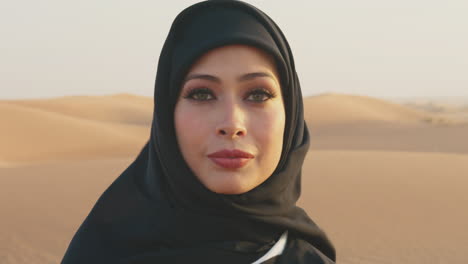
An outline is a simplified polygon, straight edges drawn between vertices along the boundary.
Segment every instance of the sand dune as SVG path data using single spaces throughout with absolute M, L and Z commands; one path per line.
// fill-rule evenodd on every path
M 131 124 L 103 122 L 87 119 L 65 114 L 22 105 L 2 102 L 0 106 L 0 122 L 6 126 L 0 130 L 0 161 L 4 163 L 18 163 L 37 162 L 62 159 L 88 158 L 106 156 L 126 156 L 130 153 L 136 153 L 138 146 L 142 145 L 149 136 L 149 127 Z
M 380 99 L 364 96 L 337 94 L 332 93 L 309 97 L 304 99 L 304 107 L 307 114 L 306 119 L 311 123 L 320 125 L 335 124 L 340 124 L 372 122 L 383 122 L 406 123 L 414 124 L 416 123 L 427 122 L 430 118 L 437 119 L 435 115 L 422 111 L 403 106 L 399 104 L 393 103 Z M 449 122 L 449 120 L 441 120 L 438 122 Z
M 428 152 L 463 153 L 468 154 L 468 124 L 444 126 L 427 124 L 401 124 L 388 122 L 357 123 L 326 125 L 321 125 L 313 123 L 310 125 L 311 141 L 311 149 L 332 149 L 365 150 L 380 150 L 403 151 Z
M 363 263 L 406 263 L 410 264 L 445 263 L 467 263 L 468 237 L 468 211 L 463 209 L 468 202 L 468 193 L 464 190 L 468 183 L 468 155 L 433 153 L 362 151 L 310 151 L 306 159 L 303 174 L 303 191 L 300 203 L 314 220 L 324 228 L 337 246 L 339 262 L 344 264 Z M 74 161 L 28 166 L 20 168 L 0 168 L 0 207 L 2 211 L 2 223 L 0 227 L 0 263 L 58 263 L 72 236 L 99 196 L 108 186 L 134 159 L 125 159 Z
M 139 96 L 127 94 L 115 94 L 117 95 L 95 96 L 70 96 L 48 99 L 20 100 L 10 100 L 2 102 L 12 104 L 55 113 L 85 119 L 106 122 L 113 122 L 146 126 L 150 125 L 152 119 L 153 99 L 150 97 Z
M 75 230 L 93 205 L 97 198 L 116 176 L 122 172 L 131 161 L 131 159 L 123 159 L 103 160 L 97 159 L 89 161 L 82 160 L 78 161 L 65 161 L 27 166 L 16 168 L 0 168 L 0 207 L 2 211 L 2 218 L 0 226 L 0 263 L 4 264 L 35 263 L 58 263 L 63 255 L 66 246 L 69 242 Z
M 464 108 L 447 107 L 440 111 L 409 105 L 401 105 L 369 97 L 333 94 L 305 98 L 305 115 L 311 134 L 311 147 L 303 169 L 303 192 L 300 203 L 327 232 L 337 247 L 339 263 L 349 264 L 374 263 L 468 263 L 468 230 L 466 226 L 468 219 L 467 203 L 468 169 L 468 124 L 455 115 L 463 115 Z M 2 214 L 0 229 L 0 263 L 10 264 L 27 263 L 58 263 L 72 236 L 101 193 L 134 159 L 149 137 L 153 103 L 152 98 L 122 94 L 111 96 L 78 96 L 36 100 L 0 100 L 0 181 L 0 207 Z
M 41 162 L 60 159 L 68 159 L 122 156 L 128 153 L 136 153 L 148 138 L 152 114 L 153 100 L 149 97 L 137 96 L 126 94 L 107 96 L 72 96 L 49 99 L 0 101 L 0 122 L 7 125 L 0 133 L 0 166 L 12 166 L 19 163 Z M 315 149 L 358 149 L 412 151 L 424 151 L 468 153 L 468 140 L 462 142 L 458 140 L 468 134 L 468 126 L 449 119 L 439 119 L 431 113 L 369 97 L 333 94 L 305 98 L 305 118 L 309 125 L 312 137 L 311 147 Z
M 311 143 L 311 149 L 338 149 L 371 150 L 412 151 L 419 152 L 435 152 L 468 153 L 468 122 L 447 115 L 442 115 L 421 109 L 417 109 L 370 97 L 338 94 L 325 94 L 323 95 L 309 97 L 305 99 L 305 118 L 309 126 L 312 138 Z
M 468 155 L 432 153 L 379 151 L 310 151 L 305 163 L 303 177 L 304 189 L 300 203 L 329 233 L 338 248 L 340 263 L 468 263 L 468 230 L 466 226 L 468 219 L 468 211 L 464 209 L 468 201 L 466 189 L 468 182 Z
M 412 108 L 428 112 L 437 114 L 437 116 L 442 117 L 447 119 L 458 120 L 464 122 L 468 122 L 468 103 L 464 103 L 452 104 L 435 102 L 431 101 L 425 102 L 413 102 L 405 103 L 402 105 Z

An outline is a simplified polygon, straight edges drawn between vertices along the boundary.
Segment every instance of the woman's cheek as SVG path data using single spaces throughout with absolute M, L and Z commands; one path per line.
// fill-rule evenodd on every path
M 276 137 L 278 135 L 273 135 L 276 133 L 280 130 L 282 134 L 283 130 L 284 132 L 285 120 L 285 113 L 282 104 L 277 103 L 268 111 L 266 111 L 263 118 L 266 122 L 265 126 L 267 126 L 272 136 Z
M 266 112 L 262 115 L 258 115 L 251 123 L 252 125 L 251 129 L 252 129 L 251 133 L 256 135 L 257 140 L 263 145 L 263 148 L 271 146 L 272 141 L 282 140 L 284 129 L 284 112 L 278 111 L 274 111 L 272 112 Z
M 262 130 L 265 131 L 265 139 L 264 144 L 267 145 L 269 151 L 276 153 L 280 153 L 282 148 L 285 124 L 285 113 L 282 104 L 280 104 L 275 107 L 266 113 L 264 117 L 265 122 L 263 124 Z
M 179 106 L 177 106 L 176 111 L 176 126 L 178 137 L 182 144 L 186 147 L 199 147 L 204 144 L 202 142 L 204 138 L 207 138 L 208 128 L 210 116 L 203 107 L 191 104 L 190 102 L 181 102 Z M 190 151 L 186 149 L 185 151 Z

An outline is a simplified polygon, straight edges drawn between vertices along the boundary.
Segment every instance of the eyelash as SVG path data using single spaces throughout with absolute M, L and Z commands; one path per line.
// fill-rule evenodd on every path
M 204 88 L 195 88 L 188 91 L 183 97 L 183 98 L 191 100 L 200 101 L 209 101 L 217 98 L 215 98 L 211 89 L 203 87 Z M 276 97 L 276 93 L 273 92 L 268 89 L 262 87 L 258 87 L 250 90 L 247 94 L 246 98 L 250 97 L 252 95 L 265 95 L 266 99 L 262 100 L 248 100 L 257 103 L 261 103 Z M 195 99 L 194 96 L 198 94 L 207 94 L 211 95 L 212 99 Z

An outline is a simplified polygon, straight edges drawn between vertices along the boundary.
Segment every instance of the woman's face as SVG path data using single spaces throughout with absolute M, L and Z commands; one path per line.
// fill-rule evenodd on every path
M 273 173 L 281 157 L 285 119 L 285 113 L 279 80 L 274 61 L 271 57 L 264 52 L 253 47 L 241 45 L 228 45 L 209 51 L 193 64 L 185 78 L 175 109 L 175 126 L 178 143 L 183 157 L 198 179 L 212 192 L 226 194 L 240 194 L 249 191 L 262 183 Z

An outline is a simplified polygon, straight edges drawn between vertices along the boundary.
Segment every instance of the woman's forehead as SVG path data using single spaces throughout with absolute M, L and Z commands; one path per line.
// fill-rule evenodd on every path
M 209 51 L 200 56 L 192 65 L 188 71 L 187 76 L 194 74 L 201 74 L 209 72 L 215 74 L 217 73 L 221 75 L 234 71 L 233 73 L 242 75 L 257 72 L 263 72 L 267 74 L 277 76 L 277 69 L 275 61 L 271 55 L 264 51 L 255 47 L 246 45 L 239 45 L 228 45 L 216 48 Z

